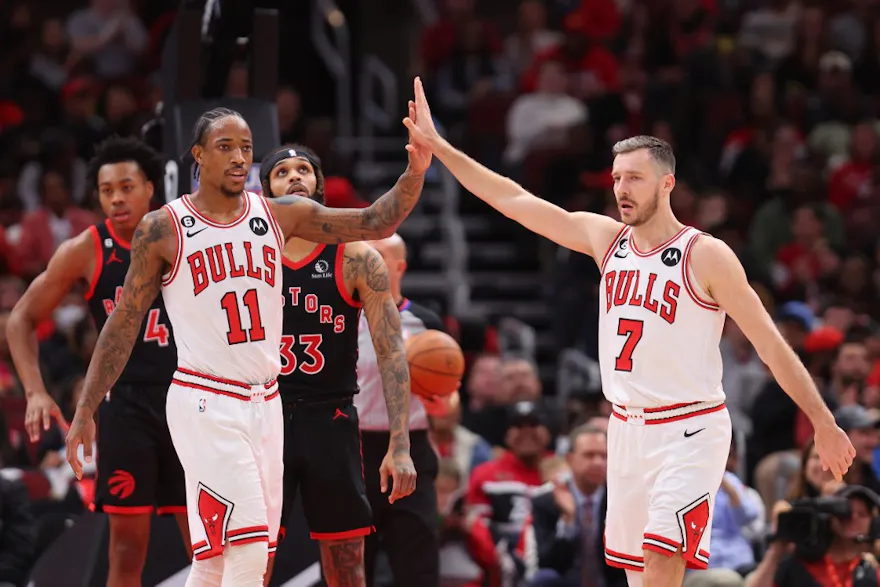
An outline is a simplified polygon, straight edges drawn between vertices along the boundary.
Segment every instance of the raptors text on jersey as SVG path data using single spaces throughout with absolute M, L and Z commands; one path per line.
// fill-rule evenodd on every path
M 281 288 L 281 232 L 265 201 L 256 194 L 244 192 L 241 216 L 227 224 L 217 223 L 201 215 L 186 195 L 164 206 L 174 222 L 177 238 L 177 255 L 173 266 L 163 279 L 163 297 L 174 329 L 180 367 L 217 377 L 255 385 L 276 379 L 280 368 L 279 347 L 281 343 L 282 303 Z
M 158 295 L 153 302 L 145 318 L 129 359 L 116 384 L 154 384 L 160 388 L 169 384 L 177 364 L 177 355 L 169 322 L 162 296 Z M 89 310 L 99 332 L 119 301 L 130 262 L 130 244 L 116 235 L 109 220 L 90 227 L 95 247 L 95 266 L 86 296 Z
M 640 251 L 633 241 L 630 227 L 623 227 L 605 255 L 601 263 L 602 279 L 600 302 L 599 348 L 603 390 L 608 400 L 615 404 L 639 408 L 652 408 L 699 401 L 723 401 L 724 395 L 721 385 L 721 359 L 719 346 L 725 315 L 696 282 L 689 267 L 690 250 L 701 234 L 697 229 L 685 227 L 665 243 L 647 252 Z
M 343 277 L 344 245 L 328 245 L 318 244 L 312 253 L 296 262 L 283 258 L 283 291 L 284 295 L 283 330 L 281 349 L 281 375 L 278 380 L 282 399 L 287 402 L 343 398 L 357 393 L 358 323 L 362 305 L 348 293 Z

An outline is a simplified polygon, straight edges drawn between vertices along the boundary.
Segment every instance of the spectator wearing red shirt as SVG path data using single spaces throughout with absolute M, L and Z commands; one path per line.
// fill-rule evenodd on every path
M 821 277 L 836 270 L 839 264 L 839 257 L 830 249 L 825 236 L 825 231 L 821 212 L 819 208 L 810 204 L 799 206 L 793 213 L 791 228 L 795 240 L 779 248 L 774 269 L 774 279 L 780 292 L 791 295 L 799 289 L 809 291 Z
M 534 91 L 537 85 L 538 74 L 544 62 L 552 60 L 561 62 L 569 76 L 571 93 L 582 100 L 598 96 L 604 93 L 617 91 L 619 87 L 619 65 L 615 56 L 599 44 L 591 40 L 584 28 L 585 18 L 580 12 L 574 12 L 566 17 L 563 26 L 565 34 L 563 42 L 559 45 L 543 51 L 536 56 L 535 61 L 523 77 L 521 85 L 526 92 Z
M 872 181 L 877 154 L 877 133 L 872 124 L 867 121 L 856 125 L 853 129 L 851 137 L 850 158 L 834 170 L 829 179 L 828 186 L 828 200 L 843 213 L 848 212 L 856 199 L 873 189 Z
M 507 452 L 497 459 L 481 465 L 472 470 L 466 501 L 469 514 L 484 517 L 497 542 L 505 540 L 511 549 L 517 544 L 531 510 L 531 499 L 543 482 L 539 466 L 546 455 L 551 439 L 544 415 L 535 402 L 523 401 L 513 405 L 508 413 L 508 427 L 505 437 Z
M 457 43 L 463 25 L 476 19 L 474 7 L 474 0 L 445 0 L 445 14 L 434 24 L 424 31 L 421 41 L 421 56 L 426 70 L 433 73 L 448 59 Z M 497 28 L 491 23 L 484 21 L 480 21 L 484 37 L 492 52 L 498 54 L 501 50 L 501 37 Z

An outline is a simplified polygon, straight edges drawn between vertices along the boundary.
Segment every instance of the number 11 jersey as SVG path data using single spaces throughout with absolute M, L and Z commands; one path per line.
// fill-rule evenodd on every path
M 179 367 L 218 378 L 255 385 L 274 380 L 279 375 L 282 320 L 282 296 L 281 251 L 283 239 L 280 229 L 263 197 L 245 191 L 242 196 L 242 210 L 237 219 L 225 224 L 217 223 L 200 214 L 187 194 L 164 207 L 171 217 L 177 237 L 177 254 L 174 264 L 163 277 L 162 293 L 168 315 L 173 327 Z
M 722 366 L 719 344 L 726 315 L 695 280 L 689 262 L 691 249 L 701 234 L 696 228 L 685 227 L 669 240 L 649 251 L 640 251 L 633 241 L 631 227 L 625 226 L 616 237 L 601 262 L 602 277 L 599 299 L 599 352 L 602 386 L 605 397 L 614 404 L 636 408 L 655 408 L 694 402 L 725 401 L 721 382 Z

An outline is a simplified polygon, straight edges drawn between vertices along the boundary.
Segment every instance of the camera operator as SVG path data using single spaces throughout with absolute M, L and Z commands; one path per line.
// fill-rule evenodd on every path
M 811 498 L 794 502 L 791 509 L 779 515 L 777 531 L 762 561 L 746 582 L 747 587 L 878 587 L 877 560 L 870 554 L 873 542 L 877 538 L 878 518 L 880 514 L 880 497 L 868 488 L 850 485 L 842 488 L 830 497 Z

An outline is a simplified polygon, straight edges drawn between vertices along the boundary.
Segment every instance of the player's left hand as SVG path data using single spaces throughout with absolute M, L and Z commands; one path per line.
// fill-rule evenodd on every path
M 83 473 L 83 465 L 79 458 L 79 447 L 83 446 L 83 455 L 86 463 L 91 463 L 96 430 L 93 414 L 86 408 L 78 407 L 69 428 L 66 440 L 66 452 L 67 460 L 72 468 L 77 479 L 81 481 Z
M 382 494 L 387 493 L 389 475 L 392 479 L 392 490 L 388 500 L 390 504 L 411 494 L 415 490 L 417 474 L 411 457 L 408 452 L 393 453 L 390 449 L 386 454 L 380 466 L 380 486 Z
M 408 156 L 408 164 L 410 169 L 417 174 L 422 174 L 426 172 L 430 166 L 432 159 L 432 152 L 428 146 L 413 140 L 413 134 L 411 129 L 409 132 L 409 140 L 406 148 Z M 410 100 L 408 104 L 408 119 L 415 121 L 418 115 L 416 111 L 416 106 L 414 101 Z
M 815 434 L 815 446 L 824 470 L 830 471 L 836 480 L 840 481 L 853 462 L 856 452 L 847 434 L 833 422 L 825 425 L 816 427 Z

